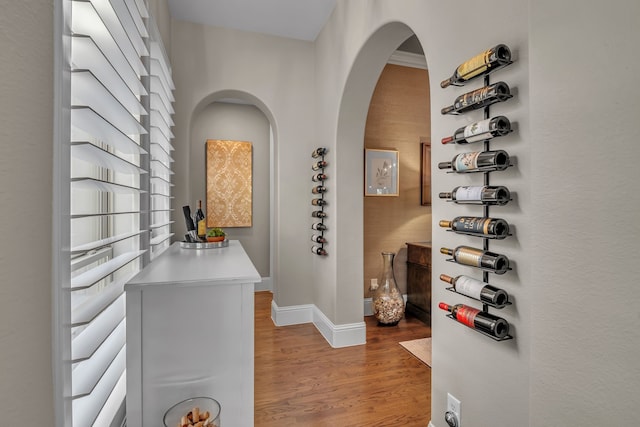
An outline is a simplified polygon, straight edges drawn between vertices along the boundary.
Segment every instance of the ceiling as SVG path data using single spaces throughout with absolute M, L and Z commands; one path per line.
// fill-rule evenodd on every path
M 336 0 L 168 0 L 171 17 L 180 20 L 210 25 L 310 41 L 314 41 L 335 7 Z

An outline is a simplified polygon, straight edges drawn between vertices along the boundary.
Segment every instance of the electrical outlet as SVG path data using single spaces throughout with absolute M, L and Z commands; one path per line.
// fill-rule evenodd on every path
M 457 427 L 461 427 L 461 414 L 460 410 L 461 408 L 461 404 L 460 400 L 459 400 L 449 393 L 447 395 L 447 411 L 453 412 L 456 416 L 457 420 Z

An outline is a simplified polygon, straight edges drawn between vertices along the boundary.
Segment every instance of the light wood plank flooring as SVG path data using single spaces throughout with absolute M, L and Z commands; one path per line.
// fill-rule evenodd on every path
M 377 327 L 375 319 L 366 316 L 367 345 L 335 349 L 330 346 L 312 324 L 296 325 L 276 328 L 270 317 L 272 294 L 268 292 L 257 292 L 255 298 L 255 427 L 310 426 L 350 427 L 354 426 L 426 427 L 430 419 L 431 370 L 398 344 L 402 341 L 432 336 L 430 328 L 415 318 L 404 318 L 397 327 Z

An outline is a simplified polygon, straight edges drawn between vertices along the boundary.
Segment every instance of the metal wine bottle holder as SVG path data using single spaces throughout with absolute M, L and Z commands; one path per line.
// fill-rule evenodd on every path
M 490 119 L 490 105 L 497 102 L 503 102 L 511 98 L 512 94 L 498 96 L 489 103 L 485 103 L 484 106 L 478 107 L 484 109 L 484 119 Z M 481 168 L 471 171 L 466 171 L 462 173 L 479 172 L 484 173 L 484 186 L 489 186 L 490 177 L 490 173 L 498 169 L 494 167 Z M 490 74 L 507 66 L 513 63 L 512 61 L 502 61 L 499 66 L 495 67 L 484 76 L 484 86 L 490 86 Z M 476 328 L 472 328 L 463 324 L 465 326 L 496 341 L 503 341 L 513 339 L 513 336 L 509 334 L 501 338 L 496 337 L 486 332 Z M 489 313 L 489 307 L 500 309 L 512 304 L 509 300 L 500 306 L 482 301 L 482 311 Z M 483 240 L 483 251 L 489 251 L 489 241 L 496 237 L 486 236 L 482 236 Z M 477 267 L 482 270 L 483 282 L 488 283 L 489 269 Z M 489 204 L 483 204 L 483 213 L 484 217 L 489 217 Z M 490 138 L 484 140 L 484 151 L 490 151 Z M 467 108 L 463 111 L 453 111 L 445 114 L 458 114 L 476 109 L 477 108 Z M 445 289 L 463 296 L 454 287 L 449 287 Z M 452 313 L 445 316 L 460 324 Z M 468 233 L 449 230 L 458 234 L 473 235 L 472 233 Z M 451 86 L 464 86 L 464 84 L 451 84 Z M 450 262 L 455 262 L 455 259 L 446 259 Z M 466 83 L 475 79 L 472 78 L 464 83 Z M 511 162 L 508 167 L 512 166 Z M 447 173 L 454 173 L 452 171 Z
M 325 169 L 325 155 L 328 150 L 324 147 L 318 147 L 313 153 L 320 151 L 324 153 L 319 156 L 315 157 L 311 156 L 315 159 L 315 162 L 323 162 L 323 167 L 317 169 L 313 169 L 315 174 L 320 174 L 324 175 Z M 322 201 L 322 203 L 313 207 L 322 212 L 322 216 L 316 218 L 323 227 L 326 217 L 324 209 L 326 205 L 324 202 L 324 197 L 325 191 L 314 195 Z M 324 237 L 325 229 L 317 230 L 323 240 L 322 242 L 316 244 L 314 245 L 319 247 L 322 252 L 316 254 L 325 256 L 328 255 L 324 248 L 325 242 Z M 326 176 L 325 178 L 315 183 L 316 185 L 320 185 L 325 186 Z

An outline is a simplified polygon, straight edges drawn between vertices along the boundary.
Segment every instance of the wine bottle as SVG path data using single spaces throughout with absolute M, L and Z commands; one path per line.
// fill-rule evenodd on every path
M 312 170 L 317 170 L 324 169 L 328 164 L 326 161 L 322 160 L 317 162 L 312 165 Z
M 197 242 L 201 240 L 197 237 L 197 231 L 192 217 L 191 212 L 190 206 L 186 205 L 187 206 L 183 206 L 183 213 L 185 220 L 187 230 L 188 234 L 193 242 Z
M 509 48 L 503 44 L 499 44 L 471 58 L 458 66 L 451 77 L 442 81 L 440 84 L 443 89 L 451 85 L 460 85 L 474 77 L 486 74 L 497 68 L 499 66 L 507 64 L 511 61 L 511 53 Z
M 198 237 L 202 239 L 206 239 L 206 223 L 205 216 L 202 210 L 202 200 L 198 200 L 198 207 L 196 211 L 195 217 L 195 221 L 197 230 Z
M 503 150 L 497 150 L 493 151 L 485 151 L 461 153 L 455 156 L 451 162 L 440 162 L 438 165 L 439 169 L 451 169 L 456 172 L 470 172 L 486 170 L 504 170 L 510 165 L 509 156 L 507 152 Z
M 321 223 L 316 223 L 312 224 L 311 228 L 318 231 L 326 231 L 327 229 L 327 228 L 324 224 L 320 222 Z
M 329 150 L 325 147 L 319 147 L 312 152 L 312 157 L 314 158 L 323 157 L 328 151 Z
M 499 254 L 467 246 L 458 246 L 456 249 L 443 248 L 439 251 L 443 254 L 452 256 L 454 261 L 459 264 L 482 268 L 486 270 L 490 270 L 497 274 L 504 274 L 509 268 L 509 259 L 504 255 Z
M 322 235 L 314 234 L 311 237 L 311 241 L 322 244 L 327 242 L 327 241 Z
M 456 232 L 467 234 L 472 234 L 489 238 L 502 239 L 506 238 L 509 234 L 509 224 L 504 220 L 499 218 L 477 217 L 457 217 L 452 220 L 443 220 L 439 221 L 440 227 L 448 228 Z
M 312 193 L 315 194 L 321 194 L 326 192 L 327 190 L 328 189 L 324 186 L 320 185 L 317 186 L 312 188 Z
M 319 218 L 326 218 L 328 214 L 322 211 L 313 211 L 312 213 L 312 217 Z
M 325 250 L 321 247 L 314 245 L 313 247 L 312 245 L 311 251 L 312 253 L 323 256 L 326 256 L 327 254 L 326 250 Z
M 312 176 L 312 181 L 316 182 L 323 181 L 327 179 L 327 175 L 322 173 L 320 173 Z
M 448 199 L 456 203 L 463 204 L 504 205 L 510 201 L 510 192 L 505 186 L 460 186 L 455 188 L 450 192 L 445 192 L 439 193 L 439 198 L 444 199 Z
M 451 313 L 455 320 L 473 329 L 477 329 L 499 339 L 505 338 L 509 332 L 509 324 L 505 319 L 463 304 L 450 305 L 440 301 L 439 308 Z
M 317 206 L 323 206 L 327 205 L 327 201 L 323 199 L 319 198 L 317 198 L 311 200 L 312 205 Z
M 504 101 L 511 98 L 510 89 L 508 85 L 504 82 L 499 82 L 483 87 L 459 96 L 455 100 L 453 105 L 446 107 L 441 110 L 441 114 L 446 115 L 444 114 L 460 113 L 485 107 L 494 103 Z
M 451 284 L 456 292 L 481 301 L 485 303 L 492 304 L 498 307 L 502 307 L 508 303 L 508 293 L 502 289 L 497 288 L 479 280 L 464 275 L 460 275 L 454 278 L 445 274 L 441 274 L 439 279 L 445 282 Z
M 441 143 L 444 144 L 452 143 L 459 144 L 466 144 L 490 139 L 508 134 L 511 130 L 511 124 L 508 118 L 504 116 L 497 116 L 492 118 L 473 123 L 464 127 L 457 129 L 452 136 L 442 138 Z

